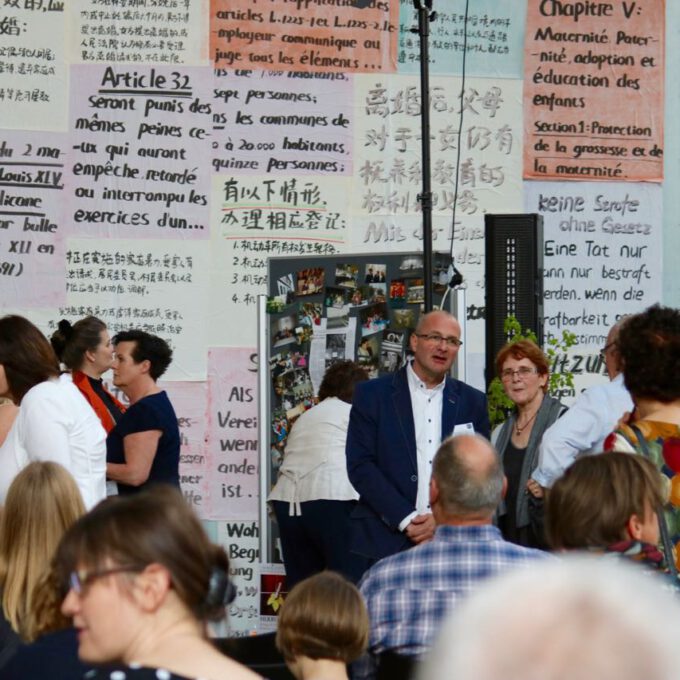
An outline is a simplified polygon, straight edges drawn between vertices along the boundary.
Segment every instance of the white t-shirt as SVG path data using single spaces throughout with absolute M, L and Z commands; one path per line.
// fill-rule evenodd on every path
M 69 374 L 63 374 L 57 378 L 48 380 L 31 388 L 22 399 L 18 414 L 0 450 L 0 504 L 4 502 L 9 487 L 17 473 L 30 462 L 40 460 L 53 461 L 61 464 L 72 474 L 82 494 L 86 508 L 91 508 L 106 496 L 106 433 L 97 415 L 74 384 Z

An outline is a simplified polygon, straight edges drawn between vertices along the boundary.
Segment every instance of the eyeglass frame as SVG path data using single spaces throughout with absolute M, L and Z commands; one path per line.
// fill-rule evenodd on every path
M 463 341 L 454 336 L 446 337 L 435 333 L 421 334 L 415 333 L 416 337 L 424 339 L 428 342 L 439 345 L 443 340 L 448 348 L 457 347 L 457 348 L 462 347 Z
M 615 340 L 606 345 L 599 351 L 599 355 L 603 360 L 606 359 L 607 354 L 610 349 L 617 346 L 618 342 Z
M 537 367 L 521 366 L 516 369 L 509 369 L 511 368 L 503 369 L 500 373 L 500 377 L 501 381 L 514 379 L 515 373 L 521 379 L 527 378 L 531 375 L 540 373 Z
M 70 573 L 68 579 L 68 589 L 66 589 L 66 594 L 71 591 L 80 597 L 84 595 L 89 587 L 97 580 L 104 577 L 120 573 L 139 573 L 143 571 L 143 567 L 135 566 L 121 566 L 97 570 L 90 572 L 83 570 L 75 570 Z

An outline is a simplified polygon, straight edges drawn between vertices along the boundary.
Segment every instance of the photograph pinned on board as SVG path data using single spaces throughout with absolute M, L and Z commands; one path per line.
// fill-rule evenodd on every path
M 285 409 L 278 407 L 272 411 L 272 424 L 271 422 L 272 430 L 272 441 L 277 444 L 285 442 L 286 439 L 290 430 L 290 425 L 286 416 Z
M 365 268 L 364 282 L 365 284 L 382 283 L 386 282 L 386 264 L 367 264 Z
M 345 360 L 347 351 L 346 342 L 346 333 L 328 333 L 326 336 L 325 359 L 325 368 L 327 369 L 335 363 Z
M 389 296 L 389 304 L 392 309 L 400 309 L 406 306 L 406 283 L 404 279 L 394 279 L 390 281 Z
M 299 307 L 298 317 L 300 325 L 309 327 L 320 326 L 323 313 L 323 308 L 321 303 L 311 302 L 302 302 Z
M 357 307 L 366 305 L 368 302 L 366 297 L 369 293 L 369 286 L 362 285 L 353 290 L 349 301 L 350 307 Z
M 362 338 L 357 349 L 357 363 L 367 370 L 370 378 L 377 377 L 378 373 L 380 346 L 380 338 L 379 334 L 373 334 Z
M 348 305 L 348 299 L 351 295 L 347 289 L 340 287 L 326 287 L 324 295 L 324 306 L 327 308 L 331 308 L 342 309 Z
M 356 288 L 359 270 L 359 266 L 354 264 L 337 263 L 335 271 L 335 285 L 341 287 L 353 289 Z
M 386 283 L 375 283 L 367 285 L 368 291 L 367 299 L 369 304 L 384 303 L 386 302 Z
M 386 305 L 382 303 L 372 305 L 360 311 L 359 314 L 361 322 L 361 337 L 375 333 L 383 331 L 388 326 L 388 314 Z
M 297 319 L 297 315 L 288 315 L 272 321 L 270 325 L 272 336 L 272 344 L 273 348 L 279 347 L 296 342 L 295 330 L 298 324 Z
M 270 373 L 273 381 L 280 375 L 295 368 L 307 368 L 308 364 L 306 355 L 299 351 L 288 351 L 284 350 L 272 356 L 269 361 Z
M 424 302 L 424 281 L 421 277 L 417 279 L 411 279 L 407 280 L 407 304 L 419 304 Z
M 307 370 L 296 368 L 297 369 L 283 373 L 276 378 L 275 385 L 275 394 L 281 398 L 282 405 L 287 415 L 301 402 L 314 398 L 314 391 L 310 376 Z
M 342 329 L 349 326 L 349 304 L 340 309 L 333 307 L 327 308 L 327 321 L 326 326 L 327 330 L 338 329 Z
M 404 351 L 404 346 L 405 332 L 390 329 L 385 331 L 384 330 L 380 356 L 380 372 L 392 373 L 402 366 Z
M 383 336 L 383 344 L 387 344 L 393 349 L 397 348 L 402 349 L 404 345 L 405 337 L 405 332 L 403 331 L 389 329 L 384 331 Z
M 397 329 L 411 329 L 415 328 L 415 320 L 416 318 L 414 309 L 392 309 L 392 326 Z
M 349 290 L 341 287 L 326 287 L 324 299 L 325 299 L 327 323 L 326 329 L 343 328 L 349 325 L 349 313 L 350 307 L 348 300 L 351 296 Z
M 403 353 L 402 353 L 389 349 L 383 347 L 381 350 L 379 368 L 382 373 L 392 373 L 399 369 L 403 364 Z
M 310 268 L 298 271 L 297 274 L 296 295 L 301 296 L 315 295 L 322 292 L 324 287 L 325 271 L 321 266 L 316 268 Z
M 295 329 L 295 334 L 296 340 L 299 345 L 303 345 L 307 343 L 311 342 L 313 335 L 313 326 L 300 324 Z
M 404 256 L 401 261 L 399 266 L 399 270 L 408 273 L 413 274 L 413 273 L 423 269 L 423 260 L 422 256 L 412 256 Z
M 267 298 L 266 308 L 266 312 L 270 314 L 279 313 L 283 311 L 289 305 L 294 303 L 295 299 L 295 286 L 293 274 L 288 274 L 277 279 L 277 294 Z
M 293 273 L 290 273 L 278 278 L 276 283 L 277 287 L 277 296 L 282 296 L 286 299 L 286 303 L 289 304 L 294 300 L 295 294 L 295 277 Z

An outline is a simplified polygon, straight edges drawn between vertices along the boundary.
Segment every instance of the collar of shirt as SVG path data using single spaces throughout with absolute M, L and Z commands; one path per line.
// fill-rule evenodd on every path
M 434 540 L 448 542 L 460 540 L 489 541 L 503 540 L 500 530 L 495 526 L 491 524 L 473 525 L 460 526 L 447 524 L 441 524 L 436 527 Z
M 407 364 L 407 376 L 409 388 L 412 393 L 418 391 L 430 396 L 438 393 L 443 392 L 446 381 L 446 377 L 445 376 L 439 384 L 432 388 L 428 388 L 422 380 L 416 374 L 412 366 L 412 361 Z

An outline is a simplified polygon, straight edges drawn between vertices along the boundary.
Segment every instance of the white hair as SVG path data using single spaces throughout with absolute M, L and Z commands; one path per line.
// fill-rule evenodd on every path
M 603 557 L 571 556 L 556 560 L 542 561 L 488 582 L 456 608 L 444 626 L 437 642 L 424 663 L 419 680 L 609 680 L 677 680 L 680 676 L 680 600 L 674 590 L 656 575 L 645 573 L 642 567 L 613 561 Z

